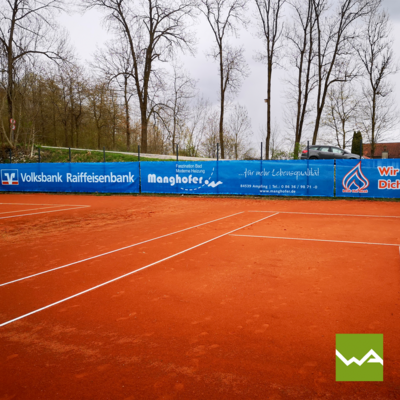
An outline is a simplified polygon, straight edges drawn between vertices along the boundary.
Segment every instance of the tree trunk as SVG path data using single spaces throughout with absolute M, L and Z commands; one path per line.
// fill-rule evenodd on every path
M 323 106 L 324 108 L 324 102 L 321 107 L 317 107 L 317 114 L 315 126 L 313 136 L 312 145 L 315 145 L 317 140 L 319 129 L 320 123 L 322 116 Z
M 128 94 L 127 90 L 128 80 L 127 76 L 124 76 L 124 96 L 125 108 L 126 128 L 126 130 L 127 150 L 130 151 L 131 138 L 130 137 L 130 122 L 129 103 Z
M 13 134 L 12 129 L 12 125 L 10 121 L 13 117 L 14 112 L 13 107 L 13 85 L 12 68 L 12 64 L 11 65 L 9 64 L 8 71 L 7 95 L 8 117 L 8 121 L 9 131 L 8 129 L 9 138 L 11 145 L 14 146 Z M 9 63 L 13 63 L 10 60 Z
M 52 101 L 52 107 L 53 117 L 53 121 L 54 139 L 54 146 L 57 147 L 57 137 L 56 122 L 56 118 L 55 103 L 56 102 Z
M 221 152 L 221 159 L 225 159 L 224 138 L 224 104 L 225 100 L 224 79 L 224 74 L 222 48 L 220 45 L 220 101 L 220 111 L 219 132 L 219 136 Z
M 64 135 L 65 143 L 65 147 L 69 147 L 68 136 L 67 122 L 65 120 L 65 123 L 63 123 L 64 127 Z
M 10 121 L 14 116 L 13 101 L 14 89 L 13 84 L 14 86 L 13 77 L 13 43 L 14 37 L 15 21 L 16 11 L 17 10 L 13 9 L 13 15 L 11 23 L 9 38 L 8 46 L 7 63 L 7 76 L 8 80 L 7 85 L 7 99 L 8 111 L 9 141 L 11 142 L 11 146 L 14 146 L 13 134 L 12 129 L 12 125 Z
M 265 160 L 269 160 L 270 143 L 271 133 L 271 101 L 272 73 L 272 58 L 268 58 L 268 69 L 267 90 L 267 131 L 265 155 Z
M 376 121 L 376 94 L 374 91 L 373 95 L 372 106 L 373 107 L 372 114 L 371 134 L 371 158 L 374 158 L 375 150 L 375 141 Z
M 79 140 L 79 128 L 80 127 L 76 126 L 76 146 L 78 149 L 80 145 Z
M 148 122 L 146 112 L 147 111 L 145 109 L 141 111 L 141 152 L 146 153 L 147 153 L 148 150 L 147 145 Z

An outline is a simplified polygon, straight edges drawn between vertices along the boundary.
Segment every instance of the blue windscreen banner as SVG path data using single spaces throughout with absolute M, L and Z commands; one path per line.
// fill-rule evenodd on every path
M 25 164 L 4 164 L 0 166 L 1 171 L 1 180 L 0 191 L 64 192 L 107 193 L 139 193 L 139 164 L 136 162 L 128 162 L 126 163 L 47 163 Z
M 293 196 L 333 196 L 334 182 L 334 160 L 299 160 L 295 161 L 224 161 L 216 162 L 212 161 L 202 162 L 141 162 L 141 192 L 146 193 L 206 194 L 266 195 Z
M 400 159 L 365 159 L 361 160 L 336 160 L 336 196 L 345 197 L 365 197 L 388 198 L 400 198 Z

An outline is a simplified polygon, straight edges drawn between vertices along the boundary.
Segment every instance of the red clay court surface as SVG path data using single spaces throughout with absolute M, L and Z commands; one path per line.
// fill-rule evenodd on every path
M 87 196 L 27 194 L 0 196 L 0 399 L 356 399 L 400 399 L 400 204 L 391 202 L 268 200 L 214 198 Z M 384 382 L 335 382 L 335 337 L 336 333 L 384 333 Z

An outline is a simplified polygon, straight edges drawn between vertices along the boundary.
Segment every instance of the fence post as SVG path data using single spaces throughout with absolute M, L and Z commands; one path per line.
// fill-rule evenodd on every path
M 306 183 L 307 187 L 307 191 L 306 192 L 308 196 L 309 194 L 309 141 L 307 141 L 307 179 Z
M 139 193 L 141 193 L 141 173 L 140 158 L 140 145 L 138 145 L 138 154 L 139 170 Z
M 71 149 L 69 146 L 69 162 L 71 162 Z
M 12 162 L 12 151 L 10 148 L 9 151 L 10 165 Z
M 263 143 L 261 140 L 260 149 L 261 150 L 260 157 L 260 186 L 259 195 L 261 195 L 262 191 L 262 181 L 263 183 L 262 175 L 263 169 L 262 165 L 263 159 Z
M 361 136 L 360 145 L 360 161 L 362 158 L 362 149 L 363 147 L 362 138 Z
M 105 147 L 103 147 L 103 162 L 107 161 L 106 160 Z
M 219 143 L 217 143 L 217 155 L 216 172 L 216 178 L 217 178 L 216 180 L 218 183 L 219 179 Z M 219 186 L 217 186 L 217 194 L 219 194 Z
M 179 148 L 177 143 L 176 146 L 176 160 L 178 163 L 179 159 L 179 153 L 178 155 L 179 151 Z
M 38 162 L 41 163 L 41 149 L 42 148 L 38 147 Z

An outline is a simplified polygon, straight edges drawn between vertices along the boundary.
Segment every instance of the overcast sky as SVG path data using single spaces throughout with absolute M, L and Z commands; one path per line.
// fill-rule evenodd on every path
M 261 41 L 255 37 L 255 27 L 251 25 L 245 30 L 241 30 L 238 42 L 243 44 L 246 52 L 245 56 L 250 68 L 250 76 L 245 80 L 240 92 L 237 97 L 237 102 L 246 106 L 251 117 L 253 130 L 253 143 L 259 142 L 261 137 L 259 133 L 260 127 L 266 123 L 266 109 L 264 101 L 266 94 L 266 70 L 265 66 L 255 61 L 254 56 L 261 47 Z M 93 10 L 84 14 L 78 13 L 60 16 L 60 23 L 68 30 L 71 42 L 81 62 L 88 64 L 91 60 L 96 48 L 101 48 L 109 37 L 102 23 L 103 14 Z M 198 81 L 198 90 L 213 103 L 218 103 L 218 65 L 208 58 L 206 54 L 213 44 L 213 38 L 209 27 L 204 21 L 200 20 L 195 27 L 198 39 L 197 53 L 195 57 L 186 56 L 182 58 L 184 66 L 191 76 Z M 273 89 L 273 117 L 280 129 L 283 136 L 285 132 L 284 109 L 286 100 L 284 90 L 284 79 L 287 72 L 282 70 L 274 71 Z M 395 43 L 394 48 L 397 58 L 400 62 L 400 0 L 383 0 L 384 7 L 388 10 L 392 25 Z M 400 73 L 394 79 L 394 97 L 397 103 L 400 104 Z M 400 126 L 392 135 L 392 139 L 400 140 Z

